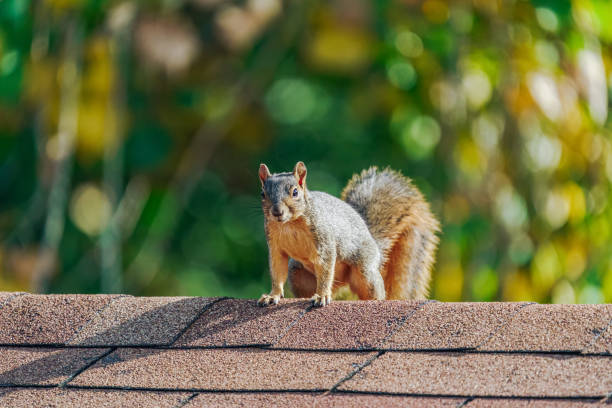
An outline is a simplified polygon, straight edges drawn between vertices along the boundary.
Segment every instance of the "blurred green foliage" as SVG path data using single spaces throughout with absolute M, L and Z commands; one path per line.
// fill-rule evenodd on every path
M 205 0 L 106 1 L 86 0 L 5 0 L 0 5 L 0 290 L 30 290 L 44 292 L 122 292 L 148 294 L 255 297 L 268 290 L 267 253 L 259 200 L 258 164 L 265 161 L 273 171 L 288 171 L 298 159 L 307 162 L 309 187 L 338 195 L 350 175 L 371 165 L 390 166 L 415 179 L 444 225 L 431 294 L 440 300 L 533 300 L 543 302 L 612 302 L 612 208 L 609 204 L 612 178 L 612 128 L 608 113 L 612 79 L 612 3 L 605 0 L 485 0 L 461 1 L 427 0 L 381 1 Z

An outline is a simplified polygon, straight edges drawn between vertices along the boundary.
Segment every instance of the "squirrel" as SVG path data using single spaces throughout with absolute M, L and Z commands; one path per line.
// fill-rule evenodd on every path
M 354 175 L 342 192 L 340 199 L 323 192 L 308 190 L 306 186 L 307 169 L 303 162 L 298 162 L 292 172 L 271 174 L 266 164 L 260 164 L 259 173 L 265 231 L 268 245 L 272 287 L 269 294 L 263 294 L 258 301 L 259 306 L 276 305 L 284 294 L 284 283 L 289 277 L 289 285 L 295 297 L 310 297 L 315 307 L 330 304 L 334 290 L 347 284 L 360 299 L 426 299 L 437 246 L 440 227 L 423 196 L 407 177 L 389 168 L 383 170 L 373 167 Z

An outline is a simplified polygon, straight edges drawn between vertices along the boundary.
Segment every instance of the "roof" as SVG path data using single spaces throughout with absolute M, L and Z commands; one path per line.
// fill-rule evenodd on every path
M 245 406 L 494 406 L 564 407 L 593 406 L 612 400 L 612 305 L 545 305 L 529 303 L 455 303 L 395 301 L 335 302 L 324 308 L 314 310 L 306 300 L 284 300 L 276 307 L 258 308 L 255 301 L 223 298 L 171 297 L 148 298 L 117 295 L 39 295 L 0 292 L 0 407 L 17 407 L 37 405 L 92 407 L 128 405 L 166 407 Z

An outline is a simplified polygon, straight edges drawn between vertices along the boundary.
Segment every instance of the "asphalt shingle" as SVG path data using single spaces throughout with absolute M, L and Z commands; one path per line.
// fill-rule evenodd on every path
M 378 407 L 385 408 L 414 408 L 426 406 L 431 407 L 456 407 L 464 399 L 444 398 L 433 398 L 394 396 L 347 394 L 329 394 L 325 395 L 310 393 L 201 393 L 187 404 L 185 408 L 240 407 L 250 408 L 283 406 L 287 407 L 310 407 L 314 408 L 333 407 L 359 408 L 364 407 L 374 408 Z
M 11 298 L 13 298 L 19 295 L 19 293 L 11 292 L 0 292 L 0 308 L 1 308 L 7 303 L 13 299 Z
M 210 298 L 188 297 L 168 297 L 140 298 L 129 296 L 125 296 L 116 299 L 83 328 L 80 332 L 69 341 L 71 345 L 91 346 L 106 345 L 130 346 L 135 345 L 169 345 L 177 338 L 188 325 L 196 319 L 203 310 L 215 300 Z
M 612 354 L 612 324 L 609 324 L 605 330 L 600 334 L 595 336 L 593 340 L 583 351 L 583 353 Z
M 58 385 L 102 355 L 108 349 L 67 349 L 0 347 L 0 385 Z
M 102 359 L 71 382 L 71 385 L 106 387 L 133 387 L 220 390 L 322 390 L 328 389 L 368 358 L 368 353 L 349 353 L 295 352 L 275 350 L 249 349 L 167 349 L 163 350 L 149 349 L 131 349 L 127 348 L 118 350 Z
M 325 308 L 312 308 L 306 300 L 284 300 L 277 306 L 258 308 L 253 300 L 190 298 L 150 298 L 72 295 L 32 295 L 0 292 L 0 337 L 6 344 L 0 347 L 0 406 L 185 406 L 189 407 L 224 406 L 266 407 L 449 406 L 590 407 L 608 397 L 612 391 L 612 315 L 612 305 L 529 305 L 518 303 L 434 303 L 394 301 L 336 302 Z
M 594 357 L 554 355 L 496 354 L 462 353 L 419 353 L 387 352 L 340 386 L 339 390 L 354 391 L 469 396 L 570 397 L 603 397 L 612 390 L 612 361 L 607 357 Z
M 546 305 L 534 304 L 523 308 L 515 315 L 513 319 L 478 349 L 494 351 L 572 351 L 579 352 L 589 345 L 596 334 L 605 328 L 612 318 L 612 305 Z
M 409 302 L 403 301 L 385 301 L 385 307 L 375 307 L 377 301 L 354 301 L 350 302 L 334 302 L 323 308 L 313 308 L 300 319 L 274 347 L 279 348 L 302 349 L 356 350 L 380 347 L 388 336 L 401 326 L 402 322 L 411 316 L 424 303 L 416 301 Z
M 69 340 L 74 334 L 112 300 L 112 296 L 102 295 L 31 295 L 27 294 L 15 297 L 0 309 L 0 344 L 18 344 L 39 345 L 62 344 Z
M 553 399 L 549 400 L 527 399 L 484 399 L 476 398 L 464 406 L 470 408 L 488 408 L 492 407 L 497 408 L 596 408 L 597 406 L 601 407 L 600 400 L 567 400 Z
M 527 304 L 515 303 L 450 303 L 432 302 L 425 305 L 406 322 L 383 346 L 387 349 L 456 349 L 475 348 L 501 327 L 522 307 Z
M 209 309 L 175 342 L 174 346 L 178 347 L 187 346 L 235 346 L 272 344 L 299 318 L 304 314 L 311 302 L 303 300 L 288 300 L 282 299 L 278 305 L 271 307 L 258 307 L 256 300 L 249 300 L 227 299 L 217 303 Z
M 178 406 L 190 397 L 191 393 L 161 392 L 139 391 L 104 390 L 63 389 L 55 388 L 50 389 L 12 388 L 5 390 L 4 395 L 0 389 L 0 406 L 8 408 L 52 407 L 71 408 L 106 408 L 114 407 L 173 408 Z

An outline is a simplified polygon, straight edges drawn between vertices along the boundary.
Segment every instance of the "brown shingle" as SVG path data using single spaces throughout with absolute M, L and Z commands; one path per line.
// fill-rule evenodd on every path
M 127 296 L 116 299 L 94 319 L 90 322 L 69 342 L 73 345 L 86 345 L 90 346 L 105 345 L 119 345 L 123 346 L 136 345 L 168 345 L 215 299 L 194 297 L 163 297 L 141 298 Z
M 0 292 L 0 308 L 1 308 L 7 303 L 20 294 L 19 292 Z
M 380 407 L 398 408 L 425 407 L 455 407 L 464 400 L 460 399 L 448 398 L 424 398 L 396 396 L 346 394 L 330 394 L 326 395 L 309 393 L 202 393 L 189 402 L 185 407 L 190 408 L 227 407 L 243 407 L 247 408 L 258 407 L 273 407 L 277 406 L 290 407 L 337 407 L 356 408 L 367 407 L 371 408 Z
M 0 347 L 0 384 L 7 385 L 57 385 L 87 365 L 108 350 L 102 349 L 64 349 Z
M 522 351 L 580 351 L 590 344 L 596 333 L 606 327 L 612 317 L 612 305 L 545 305 L 535 304 L 522 308 L 508 324 L 498 331 L 492 338 L 478 349 L 484 350 L 503 351 L 513 350 Z
M 318 390 L 329 389 L 368 357 L 368 353 L 347 353 L 295 352 L 252 349 L 193 349 L 189 350 L 173 349 L 160 350 L 134 349 L 120 349 L 98 362 L 75 379 L 70 385 L 192 389 L 219 390 Z
M 590 406 L 590 399 L 600 400 L 612 391 L 612 373 L 610 352 L 612 308 L 608 305 L 533 305 L 489 303 L 427 304 L 401 301 L 335 302 L 327 308 L 310 310 L 306 301 L 287 300 L 275 307 L 257 308 L 252 300 L 185 298 L 116 298 L 68 295 L 38 296 L 0 293 L 6 307 L 0 308 L 0 336 L 17 338 L 21 347 L 0 347 L 0 406 L 58 405 L 91 406 L 221 406 L 452 406 L 465 403 L 469 406 L 520 406 L 536 408 Z M 42 342 L 53 342 L 55 348 L 35 348 Z M 481 350 L 478 344 L 492 345 L 501 349 Z M 37 388 L 65 385 L 65 389 Z
M 438 349 L 471 348 L 476 347 L 485 341 L 494 331 L 500 327 L 525 304 L 515 303 L 448 303 L 432 302 L 425 305 L 416 313 L 384 344 L 384 348 L 395 349 Z
M 581 400 L 566 400 L 552 399 L 548 400 L 526 399 L 484 399 L 478 398 L 471 401 L 465 406 L 469 408 L 487 408 L 491 407 L 496 408 L 574 408 L 596 408 L 596 406 L 601 406 L 598 400 L 591 400 L 587 401 Z
M 609 324 L 605 330 L 598 336 L 596 335 L 593 340 L 583 351 L 583 353 L 612 354 L 612 324 Z
M 65 342 L 99 311 L 111 301 L 112 297 L 103 295 L 32 295 L 26 294 L 14 298 L 0 309 L 0 344 L 28 344 L 32 345 L 61 344 Z
M 569 397 L 594 397 L 603 396 L 612 390 L 612 373 L 609 357 L 597 357 L 511 354 L 441 353 L 420 353 L 388 352 L 377 359 L 339 387 L 340 390 L 445 395 L 478 396 L 514 396 L 533 397 L 546 396 Z
M 270 307 L 258 307 L 255 300 L 229 299 L 218 302 L 203 314 L 177 341 L 173 346 L 228 346 L 266 344 L 272 344 L 304 313 L 310 302 L 302 300 L 288 300 L 282 299 L 278 305 Z
M 386 301 L 383 308 L 375 301 L 344 301 L 342 302 L 332 302 L 328 307 L 312 309 L 301 318 L 274 347 L 281 348 L 304 349 L 334 349 L 338 350 L 353 349 L 369 349 L 381 346 L 385 338 L 396 330 L 407 317 L 414 313 L 424 302 Z
M 177 406 L 188 398 L 191 393 L 127 391 L 115 390 L 90 390 L 68 389 L 40 389 L 14 388 L 6 391 L 4 395 L 0 396 L 0 406 L 7 408 L 54 407 L 70 408 L 127 407 L 140 407 L 171 408 Z

